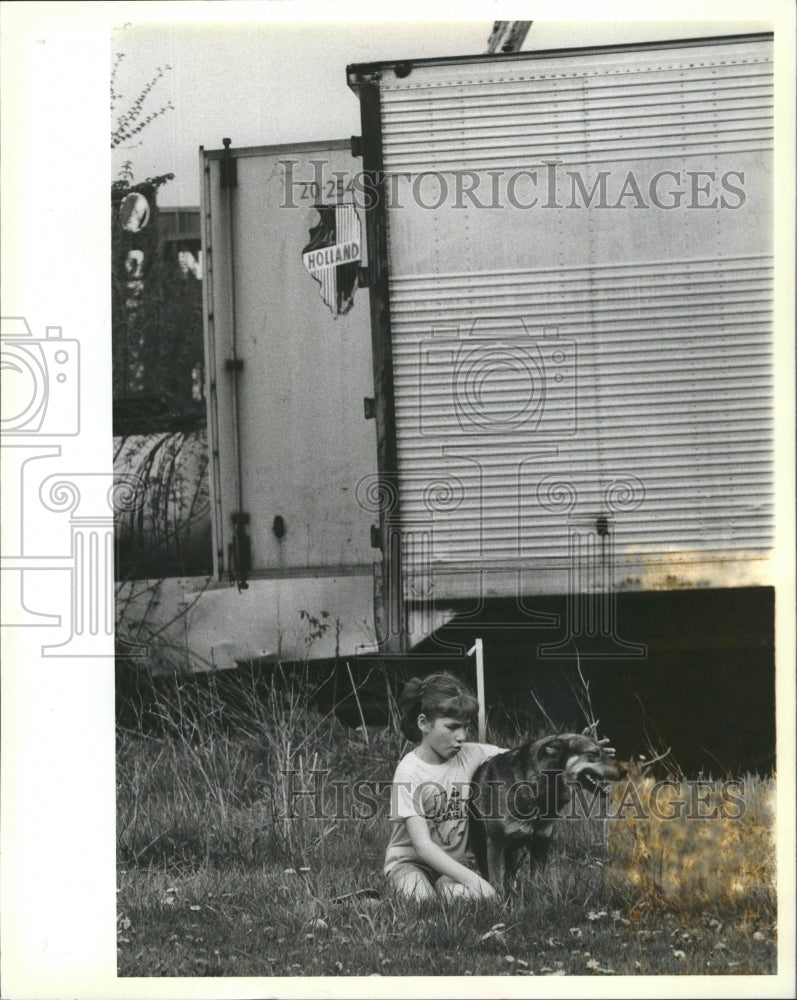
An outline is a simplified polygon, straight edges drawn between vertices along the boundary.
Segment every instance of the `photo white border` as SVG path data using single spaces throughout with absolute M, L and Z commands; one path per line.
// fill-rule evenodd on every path
M 2 977 L 4 997 L 25 998 L 258 997 L 527 996 L 532 989 L 527 978 L 336 978 L 118 979 L 116 973 L 113 659 L 43 659 L 40 629 L 3 629 L 2 712 Z M 83 424 L 79 439 L 63 440 L 56 470 L 111 472 L 111 389 L 108 187 L 110 175 L 108 84 L 111 27 L 124 22 L 355 20 L 361 21 L 478 20 L 488 26 L 498 16 L 512 18 L 514 5 L 495 3 L 295 3 L 3 3 L 0 18 L 2 37 L 2 313 L 26 316 L 35 337 L 54 324 L 81 341 Z M 776 628 L 778 772 L 779 970 L 777 977 L 552 977 L 533 989 L 558 997 L 598 996 L 791 997 L 794 993 L 795 888 L 794 561 L 794 132 L 795 10 L 790 0 L 672 0 L 667 4 L 625 0 L 592 6 L 585 0 L 553 3 L 545 0 L 522 12 L 539 20 L 772 20 L 775 26 L 777 95 L 776 258 L 776 525 Z M 64 535 L 48 522 L 42 544 L 63 551 Z

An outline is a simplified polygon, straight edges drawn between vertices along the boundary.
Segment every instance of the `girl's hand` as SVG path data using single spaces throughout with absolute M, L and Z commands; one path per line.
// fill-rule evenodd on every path
M 491 898 L 496 896 L 496 892 L 491 884 L 475 872 L 469 872 L 470 878 L 462 880 L 464 885 L 472 892 L 485 898 Z
M 597 740 L 598 744 L 602 747 L 607 756 L 612 757 L 616 757 L 616 752 L 615 748 L 609 745 L 611 741 L 609 738 L 604 738 Z
M 608 738 L 597 739 L 597 727 L 598 721 L 594 725 L 585 727 L 581 734 L 589 737 L 597 742 L 599 746 L 603 749 L 607 756 L 611 757 L 615 757 L 616 751 L 614 747 L 610 746 L 611 740 Z

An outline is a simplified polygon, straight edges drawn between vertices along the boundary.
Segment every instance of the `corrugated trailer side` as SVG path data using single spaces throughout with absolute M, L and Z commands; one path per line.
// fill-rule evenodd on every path
M 374 252 L 382 255 L 371 292 L 373 337 L 392 379 L 392 395 L 379 420 L 381 472 L 396 494 L 382 521 L 382 543 L 395 605 L 438 610 L 448 601 L 625 589 L 646 590 L 769 584 L 773 526 L 772 271 L 772 37 L 753 35 L 589 49 L 350 66 L 349 81 L 362 102 L 364 168 L 380 192 L 366 212 Z

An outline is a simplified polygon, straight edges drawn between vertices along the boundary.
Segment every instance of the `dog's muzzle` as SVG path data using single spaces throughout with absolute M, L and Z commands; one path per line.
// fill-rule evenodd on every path
M 614 761 L 608 761 L 598 762 L 571 758 L 566 764 L 565 775 L 567 780 L 576 782 L 586 789 L 602 796 L 607 795 L 609 783 L 618 780 L 621 776 L 621 770 Z

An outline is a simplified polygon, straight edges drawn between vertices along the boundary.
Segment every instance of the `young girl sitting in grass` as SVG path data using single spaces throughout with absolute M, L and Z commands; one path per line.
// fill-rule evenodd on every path
M 466 742 L 468 730 L 477 714 L 477 700 L 468 686 L 452 674 L 444 672 L 430 675 L 424 681 L 414 677 L 406 684 L 401 697 L 402 730 L 407 739 L 419 744 L 401 760 L 395 772 L 391 793 L 391 835 L 387 849 L 384 869 L 390 883 L 400 895 L 421 900 L 438 895 L 444 898 L 487 898 L 495 895 L 494 888 L 475 871 L 475 859 L 468 849 L 468 803 L 469 785 L 475 771 L 482 763 L 503 750 L 497 746 Z

